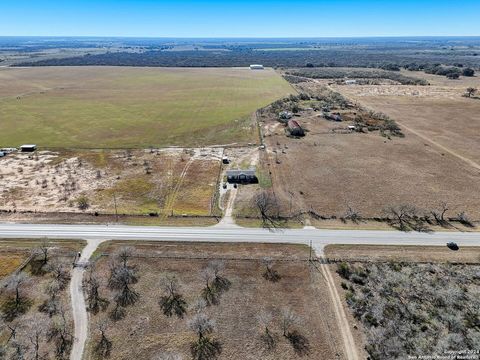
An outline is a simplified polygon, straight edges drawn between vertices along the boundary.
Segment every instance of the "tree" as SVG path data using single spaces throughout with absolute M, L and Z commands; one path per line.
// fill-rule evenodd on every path
M 77 205 L 79 209 L 83 211 L 87 210 L 90 206 L 88 198 L 85 196 L 80 196 L 77 200 Z
M 265 345 L 268 350 L 272 350 L 276 347 L 277 339 L 270 329 L 273 320 L 273 316 L 270 312 L 262 311 L 258 316 L 258 322 L 260 327 L 261 333 L 260 338 Z
M 469 227 L 475 227 L 475 226 L 468 216 L 463 210 L 462 212 L 458 213 L 456 219 L 459 222 L 463 225 Z
M 174 312 L 177 317 L 182 318 L 186 312 L 186 308 L 187 304 L 184 298 L 179 292 L 179 283 L 177 278 L 173 275 L 166 274 L 162 278 L 160 282 L 161 287 L 164 292 L 164 295 L 160 299 L 159 303 L 165 315 L 171 317 Z
M 49 267 L 49 268 L 51 275 L 56 283 L 57 283 L 59 291 L 63 291 L 69 283 L 69 282 L 71 278 L 70 272 L 63 263 L 57 263 L 53 265 Z
M 73 344 L 74 338 L 68 323 L 65 317 L 65 313 L 63 309 L 61 309 L 60 314 L 52 323 L 47 333 L 47 342 L 53 342 L 55 347 L 55 355 L 57 359 L 64 359 L 68 358 L 71 348 Z
M 348 207 L 343 218 L 346 220 L 350 220 L 354 223 L 358 223 L 361 217 L 359 213 L 360 212 L 358 212 L 350 206 L 348 206 Z
M 300 320 L 298 316 L 289 308 L 283 308 L 281 314 L 282 318 L 281 329 L 282 327 L 283 336 L 287 337 L 290 332 L 292 327 L 295 325 L 299 324 Z
M 90 269 L 87 276 L 83 281 L 83 286 L 86 292 L 87 310 L 96 315 L 100 310 L 105 310 L 110 302 L 106 299 L 101 297 L 99 292 L 100 284 L 98 277 L 94 270 Z
M 196 341 L 192 343 L 190 347 L 193 360 L 214 360 L 220 355 L 222 348 L 220 342 L 210 336 L 215 328 L 215 322 L 210 319 L 203 313 L 200 313 L 195 315 L 188 323 L 189 328 L 196 333 L 198 337 Z
M 200 275 L 204 282 L 205 286 L 202 291 L 202 296 L 208 306 L 213 305 L 217 305 L 219 301 L 219 294 L 213 284 L 214 275 L 211 269 L 207 267 L 201 270 Z
M 473 77 L 475 73 L 475 70 L 471 68 L 464 68 L 462 72 L 462 75 L 468 77 Z
M 390 218 L 391 225 L 398 227 L 398 229 L 402 231 L 409 231 L 412 225 L 412 221 L 417 219 L 418 215 L 417 216 L 418 211 L 414 205 L 403 204 L 398 206 L 391 206 L 386 209 L 385 212 Z
M 221 260 L 213 260 L 209 262 L 208 266 L 213 274 L 213 279 L 212 284 L 216 291 L 220 293 L 229 290 L 231 283 L 226 277 L 222 276 L 222 274 L 225 269 L 225 261 Z
M 440 209 L 431 211 L 431 213 L 435 220 L 437 224 L 442 225 L 446 224 L 445 214 L 449 209 L 448 205 L 446 202 L 442 202 L 439 204 L 439 208 Z
M 465 97 L 466 97 L 470 98 L 475 96 L 475 95 L 478 91 L 478 89 L 476 88 L 471 87 L 467 88 L 465 93 L 464 96 Z
M 51 317 L 58 314 L 60 307 L 60 303 L 58 297 L 60 290 L 59 285 L 56 281 L 51 281 L 46 287 L 45 291 L 48 297 L 39 307 L 39 311 Z
M 108 328 L 108 324 L 106 321 L 102 321 L 97 327 L 96 330 L 99 334 L 100 335 L 98 340 L 94 348 L 95 353 L 100 357 L 103 358 L 107 358 L 110 356 L 111 352 L 112 345 L 112 341 L 110 341 L 106 334 L 106 332 Z
M 263 274 L 263 277 L 267 280 L 272 282 L 276 282 L 280 280 L 281 278 L 280 274 L 273 268 L 274 264 L 274 260 L 270 257 L 264 257 L 262 260 L 263 265 L 265 266 L 265 270 Z
M 34 257 L 41 256 L 41 261 L 43 265 L 47 265 L 49 258 L 48 259 L 49 248 L 49 243 L 47 239 L 43 239 L 40 245 L 37 247 L 33 249 L 32 254 Z
M 272 230 L 281 228 L 284 226 L 284 222 L 281 220 L 280 213 L 280 208 L 276 198 L 273 192 L 264 190 L 256 194 L 253 199 L 253 206 L 258 212 L 260 216 L 262 222 L 262 226 L 267 229 Z
M 17 317 L 18 315 L 23 314 L 30 308 L 31 302 L 27 297 L 23 295 L 23 288 L 25 284 L 30 280 L 25 273 L 21 272 L 11 276 L 7 281 L 6 286 L 7 290 L 13 294 L 0 306 L 5 320 L 11 321 Z
M 310 347 L 308 339 L 304 336 L 297 330 L 292 327 L 301 325 L 301 319 L 289 308 L 284 308 L 282 311 L 282 325 L 283 336 L 287 338 L 296 353 L 301 356 L 309 352 Z
M 117 291 L 114 299 L 118 306 L 125 307 L 133 304 L 139 299 L 139 294 L 130 286 L 138 282 L 136 271 L 136 267 L 129 265 L 128 261 L 132 253 L 131 249 L 127 248 L 122 248 L 114 257 L 113 261 L 110 265 L 110 275 L 108 283 L 110 288 Z
M 31 359 L 40 360 L 46 358 L 45 354 L 41 354 L 40 347 L 42 342 L 46 337 L 49 321 L 47 317 L 38 314 L 34 314 L 23 319 L 23 324 L 25 324 L 25 328 L 24 331 L 28 340 L 32 354 Z

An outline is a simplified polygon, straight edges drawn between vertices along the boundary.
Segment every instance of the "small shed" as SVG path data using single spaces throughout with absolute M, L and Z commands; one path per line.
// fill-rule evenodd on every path
M 226 174 L 228 183 L 240 183 L 247 184 L 258 183 L 258 178 L 257 180 L 255 169 L 241 170 L 243 169 L 236 169 L 232 170 L 227 170 Z
M 20 148 L 21 152 L 32 152 L 36 151 L 37 147 L 36 145 L 32 144 L 21 145 Z
M 250 64 L 250 69 L 253 70 L 263 70 L 264 68 L 264 66 L 260 64 L 252 64 L 251 66 Z
M 296 136 L 300 137 L 301 136 L 305 136 L 305 134 L 304 130 L 301 126 L 298 121 L 292 119 L 288 121 L 287 128 L 291 136 Z

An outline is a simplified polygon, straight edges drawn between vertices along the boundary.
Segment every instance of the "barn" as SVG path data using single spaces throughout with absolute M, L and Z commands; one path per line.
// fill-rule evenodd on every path
M 236 183 L 249 184 L 258 183 L 258 178 L 257 180 L 255 169 L 251 169 L 245 170 L 238 169 L 234 170 L 227 170 L 226 174 L 228 183 Z
M 288 121 L 287 128 L 291 136 L 296 136 L 300 137 L 301 136 L 305 136 L 305 134 L 304 130 L 299 123 L 299 122 L 293 119 L 291 119 Z

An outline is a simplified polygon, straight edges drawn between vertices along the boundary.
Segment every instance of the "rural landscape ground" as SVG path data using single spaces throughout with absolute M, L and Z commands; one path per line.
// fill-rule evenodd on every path
M 74 49 L 62 51 L 25 42 L 0 52 L 0 181 L 0 359 L 205 359 L 404 359 L 421 356 L 446 356 L 452 352 L 476 355 L 480 346 L 479 300 L 480 224 L 480 112 L 478 64 L 475 53 L 480 47 L 473 39 L 440 45 L 425 40 L 412 56 L 411 44 L 366 42 L 344 47 L 335 43 L 230 43 L 152 44 L 120 42 L 110 49 L 79 40 Z M 257 179 L 250 184 L 227 179 L 228 170 L 253 170 Z M 35 152 L 11 151 L 25 144 L 37 144 Z M 258 71 L 248 68 L 253 59 L 270 66 Z M 461 246 L 455 252 L 444 245 L 452 241 Z

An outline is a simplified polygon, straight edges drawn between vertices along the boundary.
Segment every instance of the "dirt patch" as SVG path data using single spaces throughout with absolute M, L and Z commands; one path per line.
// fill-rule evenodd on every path
M 189 305 L 199 296 L 203 285 L 199 272 L 211 259 L 220 258 L 225 259 L 224 276 L 231 281 L 231 288 L 223 294 L 218 305 L 207 308 L 208 315 L 216 321 L 215 337 L 222 343 L 222 359 L 293 359 L 299 357 L 278 331 L 280 309 L 291 305 L 301 317 L 303 325 L 297 328 L 308 340 L 309 350 L 303 358 L 314 359 L 343 357 L 341 341 L 336 334 L 338 333 L 332 308 L 322 278 L 303 261 L 308 257 L 308 249 L 304 247 L 260 244 L 181 244 L 177 243 L 143 244 L 136 246 L 136 256 L 130 261 L 138 267 L 139 281 L 134 287 L 141 297 L 136 305 L 128 308 L 126 318 L 110 325 L 108 333 L 113 342 L 112 357 L 116 359 L 128 359 L 133 357 L 148 358 L 162 351 L 171 351 L 189 358 L 189 345 L 196 337 L 187 327 L 187 319 L 191 317 L 190 307 L 184 319 L 169 318 L 162 314 L 158 301 L 162 294 L 158 285 L 162 274 L 166 272 L 175 274 L 182 282 L 181 291 Z M 271 310 L 274 314 L 273 332 L 280 336 L 277 348 L 271 352 L 265 351 L 259 338 L 257 315 L 261 309 Z M 275 268 L 282 277 L 276 284 L 263 279 L 261 258 L 266 255 L 275 258 Z M 101 256 L 96 262 L 96 270 L 105 280 L 108 273 L 109 256 Z M 106 243 L 97 253 L 109 254 L 120 246 L 115 243 Z M 104 312 L 90 318 L 92 329 L 107 316 Z M 91 353 L 98 334 L 94 334 L 87 348 Z M 102 294 L 109 298 L 109 291 L 103 287 Z
M 1 159 L 0 176 L 4 185 L 0 198 L 0 207 L 5 211 L 62 212 L 100 212 L 112 214 L 144 214 L 173 215 L 178 214 L 207 215 L 211 213 L 211 200 L 215 192 L 222 149 L 177 149 L 154 150 L 94 151 L 67 151 L 55 152 L 43 151 L 33 154 L 13 153 Z M 84 198 L 85 206 L 81 206 L 80 200 Z M 178 196 L 179 191 L 184 195 Z

